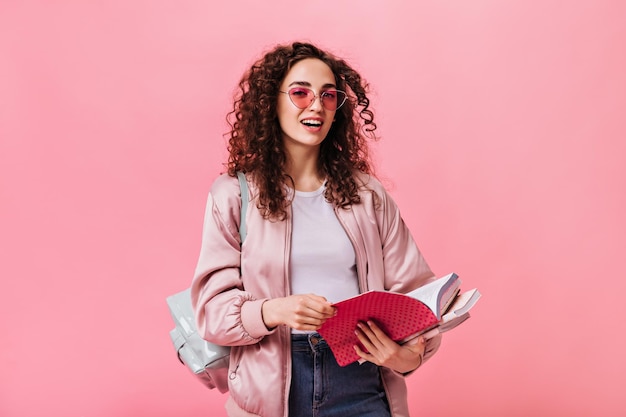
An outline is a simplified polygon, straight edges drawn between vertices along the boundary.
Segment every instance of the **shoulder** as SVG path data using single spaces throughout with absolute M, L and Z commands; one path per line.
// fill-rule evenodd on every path
M 359 187 L 359 194 L 361 198 L 361 203 L 353 206 L 355 211 L 364 210 L 371 219 L 376 219 L 376 223 L 384 229 L 386 227 L 395 222 L 401 217 L 400 209 L 394 199 L 379 179 L 372 175 L 361 172 L 355 172 L 354 176 Z
M 367 201 L 371 200 L 377 207 L 381 204 L 386 205 L 388 201 L 393 202 L 381 181 L 374 176 L 360 171 L 355 171 L 353 175 L 359 188 L 359 193 L 362 200 Z
M 373 191 L 379 194 L 386 194 L 386 190 L 380 181 L 374 176 L 370 174 L 365 173 L 361 171 L 354 171 L 353 175 L 359 188 L 361 192 L 364 191 Z
M 211 186 L 209 194 L 209 199 L 213 210 L 217 212 L 225 219 L 237 219 L 241 204 L 241 192 L 238 179 L 225 173 L 216 177 Z
M 231 197 L 234 194 L 236 197 L 239 193 L 239 186 L 238 179 L 229 175 L 228 173 L 223 173 L 218 176 L 213 182 L 210 189 L 210 192 L 213 197 L 217 199 L 222 199 Z

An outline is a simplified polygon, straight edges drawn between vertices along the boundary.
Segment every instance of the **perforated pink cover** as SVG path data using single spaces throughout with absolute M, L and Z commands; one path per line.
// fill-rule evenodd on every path
M 319 331 L 329 345 L 339 365 L 345 366 L 359 359 L 353 348 L 355 344 L 360 344 L 354 332 L 357 327 L 357 323 L 372 320 L 392 339 L 398 341 L 437 324 L 438 320 L 431 310 L 419 300 L 397 293 L 378 291 L 371 291 L 335 304 L 337 308 L 337 315 L 326 321 Z

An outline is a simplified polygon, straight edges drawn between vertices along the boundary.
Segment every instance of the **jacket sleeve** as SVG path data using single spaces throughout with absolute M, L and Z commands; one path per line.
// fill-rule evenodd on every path
M 377 194 L 380 198 L 379 218 L 378 222 L 381 236 L 385 275 L 385 289 L 396 292 L 405 293 L 429 283 L 437 278 L 431 270 L 414 240 L 410 231 L 403 220 L 399 209 L 395 202 L 382 186 Z M 434 355 L 439 348 L 443 336 L 439 334 L 431 339 L 427 340 L 425 349 L 424 362 Z
M 243 288 L 240 271 L 241 259 L 241 248 L 239 231 L 241 196 L 237 179 L 223 174 L 214 183 L 208 196 L 203 226 L 201 250 L 191 287 L 191 298 L 199 334 L 205 339 L 217 344 L 226 346 L 252 344 L 257 342 L 270 332 L 262 321 L 261 307 L 265 299 L 257 299 Z
M 390 291 L 406 293 L 424 285 L 436 279 L 434 275 L 416 244 L 409 230 L 401 216 L 399 208 L 391 197 L 381 186 L 377 194 L 380 206 L 377 211 L 379 231 L 381 237 L 385 275 L 385 289 Z

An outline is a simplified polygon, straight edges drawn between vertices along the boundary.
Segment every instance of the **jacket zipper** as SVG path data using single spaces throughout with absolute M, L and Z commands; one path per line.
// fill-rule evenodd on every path
M 358 282 L 359 292 L 362 293 L 368 291 L 369 287 L 367 283 L 366 275 L 366 263 L 364 260 L 365 256 L 360 252 L 362 250 L 356 245 L 356 240 L 346 225 L 339 212 L 340 208 L 334 207 L 335 214 L 338 220 L 352 244 L 353 248 L 355 252 L 357 271 Z
M 243 355 L 242 351 L 243 347 L 238 347 L 237 349 L 237 353 L 238 353 L 236 362 L 234 367 L 232 371 L 230 373 L 229 371 L 229 376 L 228 376 L 230 380 L 234 380 L 237 376 L 237 372 Z M 231 354 L 232 352 L 232 347 L 231 349 Z
M 285 340 L 286 352 L 285 376 L 283 393 L 284 399 L 283 404 L 283 416 L 288 417 L 289 407 L 289 399 L 290 383 L 292 376 L 291 342 L 291 330 L 286 326 L 281 326 L 282 336 Z M 289 266 L 289 261 L 291 249 L 292 221 L 292 210 L 290 205 L 288 209 L 286 224 L 285 244 L 284 277 L 284 284 L 285 296 L 291 296 Z

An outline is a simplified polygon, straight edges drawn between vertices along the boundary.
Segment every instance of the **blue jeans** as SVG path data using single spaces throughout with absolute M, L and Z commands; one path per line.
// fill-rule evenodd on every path
M 317 333 L 311 334 L 292 334 L 292 376 L 289 400 L 289 417 L 390 417 L 390 413 L 378 366 L 368 362 L 362 364 L 354 363 L 344 367 L 339 366 L 325 340 Z

